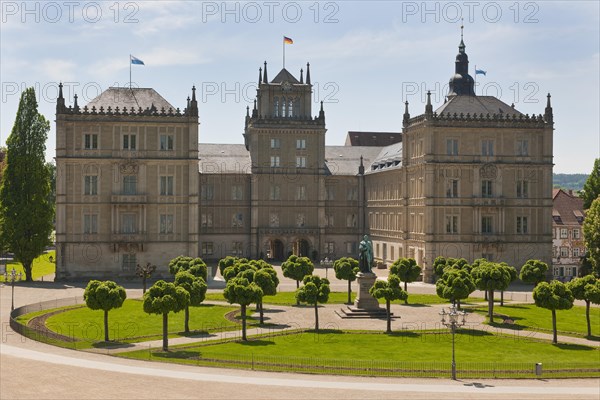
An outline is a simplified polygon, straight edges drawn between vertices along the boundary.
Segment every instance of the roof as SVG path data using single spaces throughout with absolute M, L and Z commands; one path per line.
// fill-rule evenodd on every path
M 507 114 L 519 116 L 523 114 L 514 108 L 510 106 L 493 96 L 478 96 L 459 95 L 455 96 L 452 96 L 441 106 L 436 110 L 436 114 L 444 113 L 457 114 L 457 115 L 470 113 L 471 115 L 476 114 L 490 115 L 499 114 Z
M 345 145 L 348 146 L 387 146 L 401 141 L 402 137 L 400 132 L 375 132 L 353 131 L 349 131 L 347 135 Z
M 553 189 L 553 208 L 552 212 L 554 224 L 559 225 L 582 225 L 585 214 L 583 208 L 583 199 L 573 194 L 572 191 L 567 192 L 561 189 Z
M 360 164 L 360 157 L 363 156 L 363 163 L 365 171 L 381 150 L 381 147 L 363 146 L 326 146 L 325 151 L 326 167 L 332 175 L 357 175 Z
M 114 87 L 110 87 L 88 103 L 87 106 L 90 110 L 94 105 L 98 110 L 100 107 L 116 109 L 116 107 L 129 109 L 133 106 L 137 111 L 141 106 L 142 110 L 156 108 L 159 112 L 164 108 L 166 112 L 170 108 L 176 110 L 173 106 L 152 88 L 136 88 Z
M 244 144 L 213 144 L 201 143 L 199 146 L 199 169 L 200 173 L 220 174 L 233 173 L 251 174 L 251 161 L 250 154 Z
M 402 166 L 402 143 L 400 142 L 384 147 L 375 158 L 371 164 L 367 165 L 366 169 L 371 172 L 386 169 L 394 168 L 398 168 Z
M 272 83 L 281 83 L 287 81 L 293 84 L 300 84 L 300 82 L 288 71 L 284 68 L 283 68 L 271 82 Z

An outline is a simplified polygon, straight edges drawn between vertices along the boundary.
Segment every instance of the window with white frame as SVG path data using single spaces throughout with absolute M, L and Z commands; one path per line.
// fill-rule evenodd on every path
M 299 168 L 306 168 L 307 162 L 307 157 L 305 156 L 297 156 L 296 159 L 296 167 Z
M 123 136 L 123 149 L 126 150 L 135 150 L 137 146 L 136 141 L 137 136 L 134 134 L 126 134 L 124 135 Z
M 494 141 L 489 139 L 485 139 L 481 141 L 481 155 L 484 156 L 493 156 L 494 154 Z
M 98 193 L 98 176 L 96 175 L 88 175 L 84 177 L 84 195 L 97 195 Z
M 280 157 L 278 156 L 271 156 L 270 159 L 270 166 L 276 168 L 276 167 L 280 167 Z
M 243 186 L 239 185 L 235 185 L 230 188 L 232 189 L 231 196 L 232 200 L 236 201 L 243 200 Z
M 335 254 L 335 242 L 325 242 L 325 246 L 324 250 L 325 254 L 330 255 L 331 255 Z
M 201 226 L 204 227 L 213 227 L 213 213 L 209 212 L 206 212 L 201 214 Z
M 122 255 L 122 271 L 125 272 L 131 272 L 135 271 L 137 264 L 137 258 L 135 253 L 126 253 Z
M 458 144 L 458 139 L 447 139 L 446 143 L 447 145 L 446 154 L 449 155 L 454 156 L 458 155 L 458 148 L 459 142 Z
M 481 233 L 484 234 L 490 234 L 493 232 L 493 228 L 492 224 L 493 220 L 491 216 L 482 216 L 481 221 Z
M 169 151 L 174 149 L 174 142 L 173 135 L 160 135 L 160 150 L 163 151 Z
M 121 217 L 121 233 L 126 234 L 133 234 L 137 233 L 137 214 L 128 213 L 126 214 L 122 214 Z
M 270 188 L 270 200 L 281 200 L 281 189 L 279 185 L 271 185 Z
M 97 234 L 98 232 L 98 215 L 96 214 L 84 214 L 84 225 L 83 230 L 84 234 Z
M 274 113 L 273 113 L 275 117 L 278 117 L 280 112 L 279 109 L 279 101 L 278 97 L 274 97 Z
M 482 180 L 481 185 L 481 196 L 485 198 L 489 198 L 493 196 L 493 182 L 490 180 Z
M 560 250 L 560 256 L 563 257 L 568 257 L 569 255 L 568 247 L 561 247 Z
M 123 194 L 126 195 L 136 195 L 137 193 L 137 176 L 135 175 L 127 175 L 123 177 Z
M 528 181 L 524 180 L 518 180 L 516 183 L 516 189 L 517 197 L 520 198 L 528 198 L 529 196 L 529 188 Z
M 161 176 L 160 179 L 160 195 L 165 196 L 172 196 L 174 193 L 174 177 L 172 176 Z
M 449 198 L 454 198 L 458 197 L 459 193 L 458 194 L 459 190 L 458 187 L 459 183 L 458 179 L 452 179 L 447 182 L 446 193 L 446 197 Z
M 525 234 L 529 233 L 528 228 L 528 217 L 526 216 L 517 216 L 516 223 L 516 230 L 517 234 Z
M 84 137 L 84 149 L 88 150 L 91 149 L 98 149 L 98 135 L 96 134 L 85 134 Z
M 306 186 L 302 185 L 298 185 L 300 186 L 296 186 L 296 195 L 295 199 L 298 200 L 306 200 Z
M 576 247 L 575 246 L 572 250 L 574 259 L 576 257 L 580 257 L 580 248 Z
M 306 139 L 297 139 L 296 142 L 296 149 L 301 150 L 307 149 L 306 148 Z
M 212 242 L 202 242 L 202 256 L 204 257 L 208 256 L 212 256 L 214 252 L 214 243 Z
M 578 229 L 573 229 L 572 234 L 573 235 L 573 239 L 580 239 L 580 230 Z
M 281 145 L 281 143 L 280 138 L 271 138 L 270 141 L 270 148 L 273 149 L 279 149 Z
M 445 219 L 446 225 L 446 233 L 450 234 L 454 234 L 458 233 L 458 216 L 456 215 L 446 215 Z
M 174 230 L 173 227 L 174 222 L 174 218 L 173 214 L 160 214 L 160 221 L 159 232 L 162 234 L 172 234 Z
M 568 229 L 564 228 L 561 228 L 560 231 L 560 237 L 561 239 L 565 239 L 568 238 Z

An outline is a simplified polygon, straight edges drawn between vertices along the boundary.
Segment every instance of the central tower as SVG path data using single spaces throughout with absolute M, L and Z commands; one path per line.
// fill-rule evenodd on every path
M 285 259 L 290 253 L 311 257 L 317 254 L 324 228 L 320 222 L 324 220 L 325 182 L 325 117 L 322 104 L 317 116 L 312 117 L 312 88 L 309 63 L 306 70 L 306 82 L 301 69 L 299 80 L 284 68 L 276 76 L 272 81 L 268 81 L 267 62 L 259 71 L 257 95 L 252 111 L 248 107 L 245 124 L 245 146 L 250 153 L 252 174 L 251 189 L 251 249 L 256 250 L 254 256 L 280 260 Z

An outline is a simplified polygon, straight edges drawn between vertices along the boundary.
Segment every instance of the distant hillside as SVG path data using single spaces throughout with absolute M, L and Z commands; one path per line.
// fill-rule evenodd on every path
M 576 191 L 578 191 L 582 189 L 589 175 L 587 174 L 553 174 L 553 187 L 555 188 L 570 189 Z

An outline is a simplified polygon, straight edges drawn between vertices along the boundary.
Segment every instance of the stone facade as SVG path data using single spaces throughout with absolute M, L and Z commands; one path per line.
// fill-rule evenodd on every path
M 313 114 L 309 64 L 299 79 L 283 68 L 272 81 L 268 79 L 267 64 L 259 70 L 257 97 L 245 118 L 244 144 L 198 144 L 198 111 L 194 93 L 181 113 L 151 89 L 110 89 L 82 110 L 75 104 L 67 109 L 61 94 L 57 106 L 57 205 L 58 279 L 131 274 L 134 263 L 153 262 L 165 275 L 167 260 L 181 254 L 200 256 L 210 262 L 232 255 L 281 261 L 293 253 L 317 259 L 357 256 L 359 239 L 365 232 L 372 236 L 376 261 L 385 266 L 400 257 L 413 257 L 424 269 L 423 280 L 432 281 L 432 261 L 437 255 L 474 259 L 482 257 L 520 267 L 527 259 L 537 258 L 549 263 L 552 257 L 552 151 L 553 119 L 549 96 L 544 115 L 528 116 L 492 96 L 475 96 L 464 44 L 461 40 L 447 100 L 434 112 L 429 98 L 423 114 L 411 118 L 406 102 L 402 133 L 350 132 L 345 146 L 325 146 L 326 125 L 323 105 Z M 131 148 L 130 135 L 136 135 L 135 149 Z
M 552 231 L 553 254 L 552 261 L 552 275 L 555 280 L 568 281 L 577 277 L 581 259 L 586 253 L 583 235 L 583 221 L 585 217 L 583 206 L 583 200 L 577 196 L 570 190 L 568 192 L 561 189 L 557 189 L 553 190 Z

